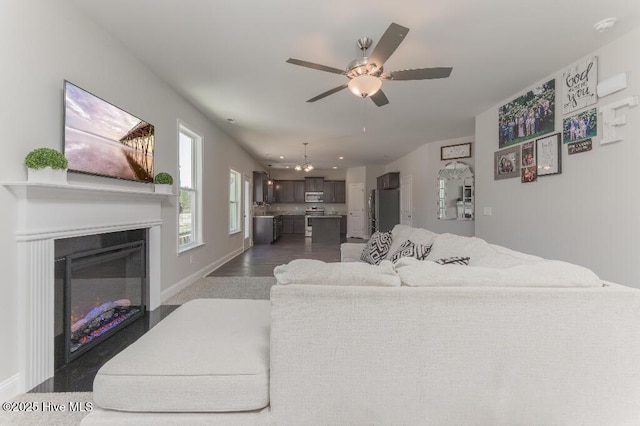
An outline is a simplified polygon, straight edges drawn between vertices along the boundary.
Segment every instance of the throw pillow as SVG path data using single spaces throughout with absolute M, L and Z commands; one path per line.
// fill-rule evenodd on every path
M 376 231 L 371 237 L 367 243 L 361 255 L 361 260 L 362 260 L 370 264 L 377 265 L 384 259 L 388 252 L 392 242 L 392 236 L 391 232 L 380 232 Z
M 419 260 L 424 260 L 430 252 L 431 248 L 431 244 L 427 245 L 416 244 L 409 240 L 406 240 L 391 257 L 390 260 L 395 264 L 401 257 L 413 257 Z
M 453 257 L 444 258 L 436 260 L 435 259 L 435 263 L 442 265 L 454 264 L 457 265 L 469 265 L 469 263 L 470 257 L 464 257 L 457 256 Z

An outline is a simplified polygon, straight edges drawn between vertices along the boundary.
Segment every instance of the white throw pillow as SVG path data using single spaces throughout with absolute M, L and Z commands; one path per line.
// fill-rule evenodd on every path
M 322 261 L 310 259 L 297 259 L 286 264 L 277 266 L 274 270 L 274 275 L 277 279 L 277 283 L 282 285 L 295 284 L 322 285 L 355 286 L 386 286 L 397 287 L 401 285 L 400 279 L 390 260 L 382 260 L 378 266 L 360 262 L 346 262 L 326 263 Z
M 409 227 L 409 226 L 401 224 L 396 224 L 392 230 L 392 243 L 386 258 L 391 260 L 391 257 L 400 247 L 405 241 L 410 240 L 416 244 L 427 245 L 432 243 L 437 234 L 426 229 Z

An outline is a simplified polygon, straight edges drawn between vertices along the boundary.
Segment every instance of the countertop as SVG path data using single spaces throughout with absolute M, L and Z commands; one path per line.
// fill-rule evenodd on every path
M 337 215 L 338 214 L 334 215 L 320 215 L 316 216 L 316 215 L 310 217 L 314 219 L 318 218 L 321 219 L 334 218 L 341 219 L 342 217 L 342 215 Z
M 265 218 L 273 218 L 279 216 L 305 216 L 305 212 L 271 212 L 267 214 L 254 214 L 253 217 L 260 218 L 258 217 Z M 314 217 L 320 217 L 318 218 L 326 217 L 324 218 L 331 217 L 337 217 L 346 216 L 346 213 L 337 212 L 324 215 L 311 215 Z

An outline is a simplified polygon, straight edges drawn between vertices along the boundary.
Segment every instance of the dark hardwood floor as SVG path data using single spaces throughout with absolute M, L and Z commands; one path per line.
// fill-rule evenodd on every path
M 327 262 L 340 262 L 340 244 L 332 244 L 312 243 L 311 238 L 293 234 L 285 234 L 274 243 L 266 245 L 255 245 L 219 268 L 208 276 L 273 276 L 273 270 L 275 266 L 287 263 L 295 259 L 304 258 L 321 260 Z M 364 242 L 364 240 L 342 237 L 340 242 Z
M 88 392 L 93 390 L 93 380 L 100 367 L 118 353 L 135 341 L 179 306 L 177 305 L 162 305 L 156 310 L 145 313 L 144 317 L 134 322 L 107 339 L 104 343 L 93 348 L 70 363 L 56 370 L 53 377 L 31 390 L 32 393 L 55 392 Z M 275 266 L 287 263 L 294 259 L 303 258 L 315 259 L 330 262 L 340 262 L 340 249 L 339 244 L 330 244 L 312 243 L 310 238 L 300 235 L 284 234 L 277 242 L 267 245 L 255 245 L 219 268 L 208 276 L 273 276 L 273 270 Z M 342 235 L 341 242 L 363 242 L 364 240 L 347 238 Z

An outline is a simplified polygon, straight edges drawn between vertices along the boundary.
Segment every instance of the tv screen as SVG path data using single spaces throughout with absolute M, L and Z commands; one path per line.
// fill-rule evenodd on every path
M 65 80 L 64 89 L 65 108 L 64 117 L 64 153 L 68 160 L 69 171 L 128 180 L 147 182 L 153 182 L 154 126 L 128 113 L 92 94 Z

